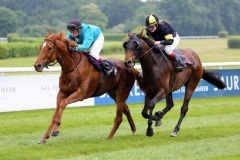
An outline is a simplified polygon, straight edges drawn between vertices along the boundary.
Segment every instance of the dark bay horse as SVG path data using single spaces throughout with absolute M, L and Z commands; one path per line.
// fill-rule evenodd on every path
M 82 52 L 78 52 L 70 53 L 68 50 L 68 46 L 74 46 L 73 42 L 72 42 L 66 38 L 64 33 L 60 33 L 54 34 L 48 33 L 44 41 L 41 45 L 39 54 L 34 65 L 36 71 L 42 72 L 44 67 L 47 67 L 56 60 L 61 66 L 62 70 L 59 81 L 59 91 L 57 95 L 57 106 L 55 112 L 53 116 L 50 124 L 46 132 L 42 138 L 39 142 L 39 144 L 46 143 L 46 140 L 51 136 L 49 135 L 56 136 L 59 134 L 59 127 L 61 122 L 62 114 L 64 109 L 68 104 L 86 99 L 92 97 L 99 96 L 107 92 L 109 95 L 115 102 L 117 106 L 116 116 L 115 118 L 113 127 L 108 137 L 108 139 L 113 137 L 120 124 L 122 120 L 122 114 L 123 112 L 126 116 L 130 125 L 132 132 L 135 133 L 136 129 L 134 122 L 131 115 L 126 101 L 136 78 L 138 82 L 140 86 L 142 78 L 137 70 L 126 67 L 124 61 L 113 59 L 109 60 L 113 64 L 114 64 L 117 70 L 117 75 L 101 78 L 101 72 L 89 62 L 87 55 Z
M 145 102 L 144 107 L 142 111 L 142 116 L 148 120 L 147 136 L 152 136 L 154 133 L 152 127 L 151 128 L 154 119 L 156 122 L 156 126 L 160 125 L 162 117 L 174 106 L 172 92 L 178 90 L 181 86 L 185 86 L 185 93 L 183 105 L 182 104 L 180 117 L 176 126 L 171 134 L 171 136 L 175 137 L 180 129 L 180 125 L 188 110 L 188 105 L 194 91 L 197 85 L 201 78 L 221 89 L 226 87 L 224 83 L 216 74 L 203 69 L 199 56 L 193 50 L 189 49 L 178 49 L 173 52 L 180 52 L 181 55 L 192 61 L 192 64 L 186 64 L 182 72 L 175 72 L 171 62 L 166 57 L 163 52 L 156 53 L 156 50 L 153 42 L 147 38 L 142 35 L 143 31 L 139 34 L 130 34 L 129 32 L 129 37 L 128 41 L 124 43 L 125 52 L 126 50 L 125 61 L 126 65 L 130 68 L 134 66 L 136 60 L 139 60 L 142 68 L 143 76 L 143 83 L 145 91 Z M 156 103 L 160 101 L 166 97 L 166 106 L 162 111 L 156 112 L 154 116 L 152 113 Z

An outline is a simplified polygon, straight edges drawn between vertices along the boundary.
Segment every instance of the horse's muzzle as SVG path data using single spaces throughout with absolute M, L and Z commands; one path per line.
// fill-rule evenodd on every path
M 125 65 L 130 68 L 132 68 L 135 64 L 135 62 L 131 60 L 127 60 L 129 61 L 125 61 Z
M 42 72 L 44 67 L 44 64 L 35 64 L 34 67 L 37 72 Z

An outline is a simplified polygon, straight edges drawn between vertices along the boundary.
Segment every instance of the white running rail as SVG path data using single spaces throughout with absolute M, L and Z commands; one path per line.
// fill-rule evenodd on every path
M 34 67 L 4 67 L 0 68 L 0 70 L 1 76 L 4 73 L 10 73 L 27 72 L 35 72 L 35 71 Z M 220 69 L 225 66 L 240 66 L 240 62 L 214 62 L 212 63 L 203 63 L 201 64 L 205 67 L 219 67 Z M 44 72 L 59 72 L 61 71 L 61 67 L 49 67 L 49 69 L 44 68 Z M 133 67 L 139 70 L 141 70 L 141 66 L 138 64 Z

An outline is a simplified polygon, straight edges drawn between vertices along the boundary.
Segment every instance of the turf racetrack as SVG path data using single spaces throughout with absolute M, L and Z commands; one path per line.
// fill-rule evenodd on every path
M 112 127 L 115 114 L 115 106 L 109 106 L 78 108 L 67 108 L 64 113 L 61 128 L 61 132 L 59 136 L 50 138 L 45 145 L 38 145 L 37 142 L 46 130 L 52 116 L 54 110 L 44 110 L 6 113 L 0 113 L 0 160 L 6 160 L 10 159 L 19 160 L 57 159 L 70 160 L 82 159 L 93 160 L 103 159 L 106 160 L 141 160 L 152 159 L 156 160 L 161 159 L 187 159 L 191 160 L 196 159 L 215 159 L 219 160 L 226 159 L 240 159 L 240 108 L 239 97 L 224 97 L 218 98 L 199 99 L 193 98 L 190 104 L 189 110 L 183 122 L 182 127 L 177 137 L 173 138 L 169 136 L 177 122 L 180 110 L 181 100 L 175 102 L 175 106 L 163 119 L 163 125 L 158 128 L 154 127 L 155 135 L 150 138 L 145 136 L 147 125 L 147 120 L 143 119 L 141 115 L 142 104 L 131 104 L 129 107 L 136 125 L 137 129 L 136 135 L 132 135 L 131 131 L 125 116 L 123 121 L 117 132 L 112 140 L 105 140 Z M 158 110 L 162 109 L 165 103 L 159 103 L 155 108 Z

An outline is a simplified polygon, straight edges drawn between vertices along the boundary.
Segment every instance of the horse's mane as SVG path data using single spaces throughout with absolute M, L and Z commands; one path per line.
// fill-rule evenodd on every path
M 143 41 L 147 43 L 150 48 L 152 48 L 153 46 L 153 52 L 158 53 L 160 52 L 158 48 L 154 47 L 155 46 L 154 41 L 151 39 L 143 35 L 141 36 L 140 34 L 140 37 Z
M 68 46 L 72 46 L 72 47 L 76 46 L 76 43 L 73 41 L 72 41 L 65 36 L 67 35 L 63 32 L 59 32 L 55 34 L 53 34 L 50 32 L 49 31 L 45 37 L 47 39 L 53 39 L 58 40 L 62 42 L 65 42 Z
M 144 37 L 143 35 L 139 37 L 146 42 L 149 46 L 149 47 L 153 47 L 155 45 L 153 41 L 149 38 L 145 36 Z

